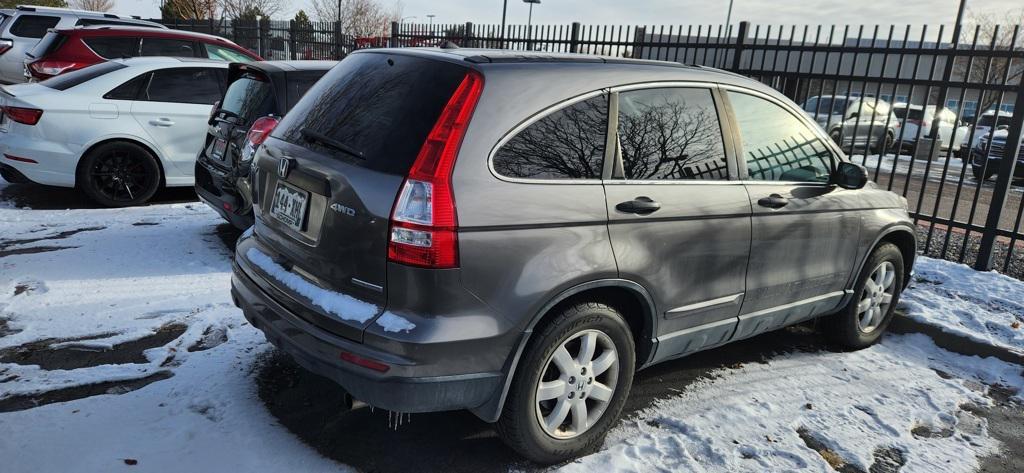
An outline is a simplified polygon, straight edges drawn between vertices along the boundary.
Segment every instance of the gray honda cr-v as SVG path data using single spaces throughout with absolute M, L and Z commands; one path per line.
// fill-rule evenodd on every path
M 254 159 L 255 225 L 237 244 L 232 294 L 250 322 L 306 368 L 336 381 L 355 398 L 377 407 L 406 413 L 466 409 L 496 426 L 504 441 L 528 458 L 547 464 L 595 450 L 619 415 L 637 369 L 817 317 L 825 334 L 842 345 L 858 349 L 876 342 L 888 324 L 915 257 L 914 229 L 903 198 L 876 187 L 795 104 L 770 88 L 732 73 L 680 64 L 583 56 L 459 49 L 386 49 L 354 53 L 325 75 L 283 119 Z

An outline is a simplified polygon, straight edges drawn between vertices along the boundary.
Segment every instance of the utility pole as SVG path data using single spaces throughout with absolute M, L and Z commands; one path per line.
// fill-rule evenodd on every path
M 540 4 L 542 0 L 523 0 L 523 2 L 529 4 L 528 23 L 528 50 L 533 50 L 533 41 L 532 18 L 532 11 L 534 4 Z
M 507 10 L 507 6 L 508 0 L 504 0 L 503 5 L 502 15 L 501 30 L 501 48 L 504 49 L 505 47 L 506 25 Z
M 432 31 L 433 18 L 437 15 L 433 14 L 429 14 L 425 16 L 427 16 L 429 20 L 429 25 Z

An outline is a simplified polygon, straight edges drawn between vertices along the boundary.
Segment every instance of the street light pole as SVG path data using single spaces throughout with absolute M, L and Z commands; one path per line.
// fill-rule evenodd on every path
M 429 25 L 432 31 L 433 18 L 437 15 L 433 14 L 429 14 L 425 16 L 427 16 L 429 20 Z
M 535 4 L 540 4 L 542 0 L 523 0 L 523 2 L 529 4 L 528 23 L 528 46 L 527 50 L 533 50 L 533 41 L 532 18 L 532 9 Z
M 501 32 L 501 48 L 504 49 L 505 47 L 506 23 L 507 11 L 507 6 L 508 0 L 504 0 L 503 5 L 502 15 Z
M 733 8 L 733 0 L 730 0 L 727 12 L 726 24 L 726 35 L 728 36 L 731 31 L 731 16 Z

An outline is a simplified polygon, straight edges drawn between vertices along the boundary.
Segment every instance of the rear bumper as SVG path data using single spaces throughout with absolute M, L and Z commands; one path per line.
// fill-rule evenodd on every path
M 502 371 L 471 371 L 466 373 L 437 375 L 437 363 L 420 363 L 417 358 L 398 353 L 402 350 L 384 350 L 381 345 L 393 348 L 403 345 L 401 341 L 393 340 L 373 346 L 344 338 L 323 330 L 294 314 L 267 294 L 242 266 L 235 262 L 232 280 L 232 298 L 251 324 L 262 331 L 271 343 L 291 356 L 307 370 L 335 381 L 355 398 L 374 406 L 400 412 L 415 413 L 479 408 L 499 394 L 504 378 Z M 342 351 L 362 357 L 385 362 L 391 367 L 387 372 L 382 373 L 339 359 Z M 405 343 L 405 350 L 411 352 L 428 352 L 447 349 L 455 354 L 462 351 L 456 342 L 447 346 L 407 346 L 419 344 Z M 471 352 L 460 353 L 463 360 L 474 358 Z
M 27 137 L 15 132 L 0 133 L 0 162 L 17 171 L 30 181 L 39 184 L 63 187 L 75 187 L 76 173 L 80 149 L 72 149 L 67 145 L 39 139 Z M 12 158 L 31 159 L 34 163 Z
M 988 171 L 992 173 L 997 173 L 1003 156 L 986 156 L 986 152 L 972 147 L 970 161 L 973 168 L 976 172 L 981 172 L 983 166 Z M 1019 154 L 1014 171 L 1014 177 L 1019 178 L 1024 178 L 1024 163 Z
M 235 187 L 227 182 L 223 172 L 207 164 L 200 157 L 195 164 L 195 190 L 200 199 L 235 227 L 241 229 L 245 229 L 252 226 L 254 221 L 251 207 L 247 205 L 246 200 L 240 195 Z

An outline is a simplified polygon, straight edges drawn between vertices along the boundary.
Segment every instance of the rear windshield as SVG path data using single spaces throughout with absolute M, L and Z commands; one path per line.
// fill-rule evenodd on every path
M 347 57 L 331 70 L 307 92 L 275 129 L 274 136 L 365 167 L 393 174 L 403 174 L 407 172 L 440 113 L 466 73 L 466 68 L 457 64 L 403 55 L 380 53 L 357 53 Z M 356 158 L 316 141 L 307 141 L 300 132 L 307 129 L 361 152 L 366 159 Z
M 26 54 L 29 56 L 38 59 L 43 57 L 59 49 L 67 39 L 66 35 L 61 34 L 56 31 L 51 30 Z
M 127 67 L 123 64 L 115 62 L 103 62 L 44 80 L 40 84 L 56 90 L 65 90 L 111 72 Z
M 274 101 L 271 92 L 271 85 L 265 76 L 250 73 L 246 73 L 230 84 L 226 92 L 220 108 L 238 115 L 241 123 L 251 123 L 258 117 L 275 113 Z
M 910 109 L 899 107 L 893 109 L 893 112 L 897 118 L 902 119 L 921 120 L 924 114 L 923 110 L 917 109 Z
M 997 121 L 996 115 L 983 115 L 980 119 L 978 123 L 979 126 L 996 127 L 1004 125 L 1009 125 L 1012 117 L 1004 116 L 999 116 Z

